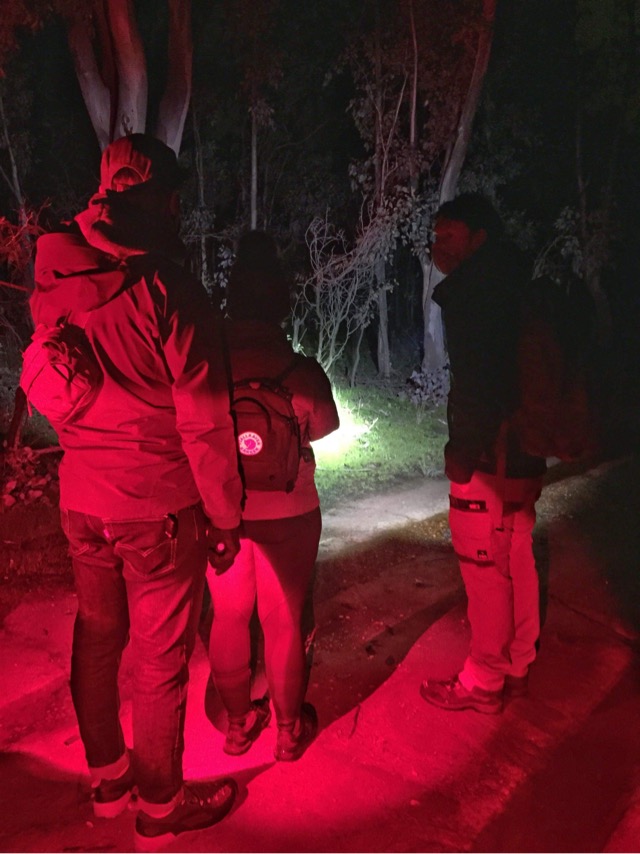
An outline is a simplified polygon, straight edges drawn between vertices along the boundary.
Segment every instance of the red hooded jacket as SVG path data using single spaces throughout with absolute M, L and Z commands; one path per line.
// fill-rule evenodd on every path
M 153 228 L 145 211 L 128 207 L 126 193 L 97 195 L 66 232 L 45 235 L 38 240 L 36 263 L 36 289 L 30 304 L 35 323 L 53 324 L 62 317 L 82 325 L 103 370 L 104 382 L 94 403 L 79 419 L 58 429 L 64 456 L 60 468 L 61 506 L 111 520 L 155 518 L 203 500 L 205 511 L 216 527 L 230 529 L 239 524 L 242 493 L 218 319 L 201 285 L 168 255 L 175 255 L 176 237 L 163 241 L 171 229 Z

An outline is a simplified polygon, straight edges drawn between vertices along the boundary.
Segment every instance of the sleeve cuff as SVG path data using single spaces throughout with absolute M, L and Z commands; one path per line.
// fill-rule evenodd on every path
M 236 528 L 240 525 L 241 519 L 241 515 L 226 516 L 222 516 L 216 513 L 209 513 L 206 509 L 205 511 L 213 526 L 222 530 L 231 530 Z

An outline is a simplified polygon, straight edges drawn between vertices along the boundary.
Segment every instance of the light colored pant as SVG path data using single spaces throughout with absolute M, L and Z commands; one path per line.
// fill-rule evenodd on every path
M 304 640 L 301 627 L 306 596 L 311 581 L 321 533 L 321 510 L 317 508 L 307 513 L 282 519 L 245 521 L 238 554 L 231 569 L 219 576 L 210 569 L 207 576 L 213 604 L 213 616 L 209 652 L 212 674 L 218 692 L 229 715 L 238 718 L 247 714 L 250 708 L 250 620 L 256 603 L 265 643 L 264 651 L 266 676 L 278 724 L 290 724 L 298 718 L 306 687 Z
M 523 676 L 535 658 L 540 626 L 538 577 L 532 549 L 532 532 L 536 519 L 535 504 L 541 493 L 542 478 L 503 479 L 501 484 L 496 476 L 476 472 L 468 484 L 450 483 L 450 509 L 449 520 L 453 546 L 458 557 L 468 599 L 468 617 L 471 628 L 471 644 L 469 653 L 459 677 L 462 684 L 469 690 L 476 686 L 492 691 L 502 690 L 505 675 Z

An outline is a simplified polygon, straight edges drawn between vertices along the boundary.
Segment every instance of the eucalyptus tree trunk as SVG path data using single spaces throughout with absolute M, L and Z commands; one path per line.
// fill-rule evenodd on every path
M 115 118 L 114 139 L 132 133 L 145 132 L 148 94 L 148 84 L 143 46 L 136 24 L 133 0 L 109 0 L 107 8 L 112 37 L 113 51 L 118 84 L 118 96 Z
M 147 131 L 148 89 L 146 59 L 136 20 L 133 0 L 92 0 L 90 15 L 86 16 L 86 10 L 68 22 L 68 39 L 83 98 L 100 146 L 103 151 L 111 141 L 127 134 Z M 159 106 L 157 124 L 152 132 L 178 154 L 180 148 L 191 92 L 192 58 L 191 0 L 167 0 L 169 13 L 168 67 L 166 87 Z
M 497 0 L 483 0 L 483 6 L 474 66 L 466 96 L 462 105 L 455 134 L 447 150 L 438 192 L 438 207 L 454 198 L 459 177 L 467 154 L 473 123 L 490 57 Z M 422 368 L 426 372 L 442 369 L 446 363 L 446 351 L 439 307 L 432 302 L 433 290 L 442 277 L 428 257 L 424 254 L 420 259 L 423 275 L 424 354 Z
M 387 292 L 384 287 L 385 279 L 385 264 L 384 259 L 379 259 L 376 264 L 376 279 L 379 289 L 377 297 L 378 315 L 378 327 L 377 350 L 378 374 L 385 379 L 389 379 L 391 371 L 391 364 L 389 344 L 388 321 L 388 305 Z
M 410 179 L 412 193 L 416 190 L 418 181 L 417 154 L 417 111 L 418 89 L 418 63 L 419 57 L 418 44 L 413 5 L 413 0 L 409 1 L 409 16 L 411 37 L 412 53 L 412 64 L 410 98 L 409 137 L 410 165 Z
M 613 185 L 618 151 L 619 131 L 615 135 L 609 158 L 608 176 L 602 191 L 601 208 L 601 219 L 598 232 L 594 232 L 590 223 L 592 211 L 589 207 L 588 192 L 588 181 L 584 175 L 582 151 L 582 116 L 578 116 L 576 127 L 576 173 L 578 193 L 578 222 L 579 238 L 582 255 L 582 272 L 585 285 L 593 301 L 596 321 L 596 333 L 599 344 L 603 346 L 609 342 L 612 334 L 612 319 L 608 297 L 601 284 L 601 274 L 608 257 L 611 229 L 611 213 L 613 201 Z
M 424 330 L 423 345 L 424 349 L 422 365 L 422 369 L 425 373 L 439 370 L 443 368 L 447 360 L 446 348 L 440 308 L 432 299 L 434 288 L 443 277 L 432 262 L 429 256 L 422 253 L 419 258 L 423 277 L 423 304 Z
M 381 210 L 385 196 L 386 172 L 384 162 L 385 157 L 382 122 L 383 109 L 382 100 L 382 67 L 381 48 L 379 40 L 380 29 L 378 4 L 376 2 L 375 61 L 375 89 L 376 111 L 375 134 L 375 210 Z M 377 355 L 377 365 L 378 375 L 385 379 L 390 378 L 391 368 L 388 323 L 388 309 L 387 292 L 384 287 L 385 281 L 385 264 L 384 259 L 376 260 L 375 279 L 378 290 L 377 298 L 378 316 Z
M 169 0 L 168 70 L 166 86 L 160 105 L 155 131 L 155 135 L 173 150 L 178 156 L 180 149 L 184 128 L 190 102 L 192 87 L 192 71 L 193 45 L 191 23 L 191 0 Z
M 205 225 L 208 221 L 205 193 L 204 164 L 203 149 L 196 110 L 192 109 L 192 123 L 194 139 L 194 160 L 197 183 L 198 208 L 201 213 L 198 222 L 200 228 L 199 241 L 199 260 L 197 274 L 208 292 L 212 292 L 213 280 L 210 272 L 207 241 L 207 230 Z
M 86 22 L 84 20 L 71 23 L 68 28 L 67 37 L 82 95 L 101 151 L 107 147 L 112 138 L 112 90 L 109 84 L 104 82 L 89 29 Z M 111 49 L 107 46 L 107 53 L 103 52 L 104 62 L 111 62 Z M 98 25 L 98 33 L 102 31 Z
M 255 109 L 251 109 L 251 179 L 250 202 L 250 226 L 253 231 L 257 228 L 257 210 L 258 188 L 258 120 Z

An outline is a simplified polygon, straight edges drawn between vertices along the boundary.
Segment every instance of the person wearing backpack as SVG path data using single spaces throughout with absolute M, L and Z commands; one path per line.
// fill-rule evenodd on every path
M 114 817 L 126 808 L 136 786 L 139 806 L 135 828 L 135 850 L 154 851 L 182 833 L 211 826 L 222 819 L 233 806 L 238 786 L 226 777 L 200 786 L 183 786 L 182 762 L 189 659 L 194 645 L 209 554 L 221 572 L 230 565 L 237 550 L 242 495 L 220 327 L 203 288 L 184 268 L 184 248 L 178 236 L 178 187 L 181 175 L 174 152 L 160 141 L 146 134 L 133 134 L 111 143 L 102 154 L 99 188 L 84 211 L 59 232 L 42 236 L 37 243 L 36 288 L 30 304 L 35 323 L 45 329 L 70 324 L 78 333 L 78 352 L 89 353 L 101 376 L 87 405 L 62 413 L 61 405 L 76 406 L 72 396 L 57 395 L 51 415 L 64 453 L 59 472 L 62 526 L 69 542 L 78 601 L 71 662 L 71 692 L 92 781 L 94 813 L 99 817 Z M 133 753 L 126 745 L 119 717 L 118 670 L 126 643 L 131 647 Z M 37 403 L 48 414 L 44 388 Z
M 250 231 L 240 239 L 228 286 L 227 313 L 227 337 L 238 425 L 252 386 L 257 393 L 257 409 L 269 410 L 271 403 L 259 392 L 262 384 L 280 377 L 281 393 L 289 394 L 299 433 L 292 430 L 291 441 L 298 457 L 297 475 L 276 470 L 286 468 L 288 453 L 283 449 L 278 458 L 272 457 L 271 472 L 252 467 L 252 458 L 266 452 L 265 422 L 258 412 L 254 426 L 244 420 L 238 438 L 246 491 L 239 551 L 231 571 L 220 576 L 212 566 L 207 574 L 214 609 L 209 651 L 213 681 L 228 715 L 228 730 L 223 750 L 235 756 L 246 752 L 271 720 L 270 698 L 278 725 L 275 758 L 279 761 L 297 761 L 317 734 L 317 715 L 312 705 L 305 702 L 305 651 L 301 625 L 303 607 L 311 581 L 321 533 L 321 513 L 314 479 L 315 465 L 311 443 L 339 428 L 339 419 L 329 380 L 316 360 L 295 354 L 281 326 L 290 312 L 288 279 L 283 275 L 273 239 L 267 232 Z M 264 638 L 265 667 L 270 697 L 251 702 L 250 621 L 256 603 Z M 277 413 L 270 411 L 266 420 L 274 426 Z
M 503 709 L 503 696 L 526 694 L 529 668 L 535 657 L 540 625 L 538 579 L 532 545 L 536 501 L 540 495 L 546 460 L 523 452 L 509 423 L 519 399 L 517 357 L 522 295 L 529 274 L 515 247 L 502 238 L 502 225 L 492 205 L 480 194 L 464 194 L 442 205 L 436 215 L 431 253 L 434 264 L 446 276 L 434 289 L 433 299 L 441 307 L 450 364 L 451 384 L 447 408 L 449 439 L 445 449 L 445 472 L 450 481 L 450 531 L 468 597 L 468 617 L 471 629 L 470 649 L 460 673 L 448 680 L 425 679 L 420 688 L 423 699 L 443 709 L 498 713 Z

